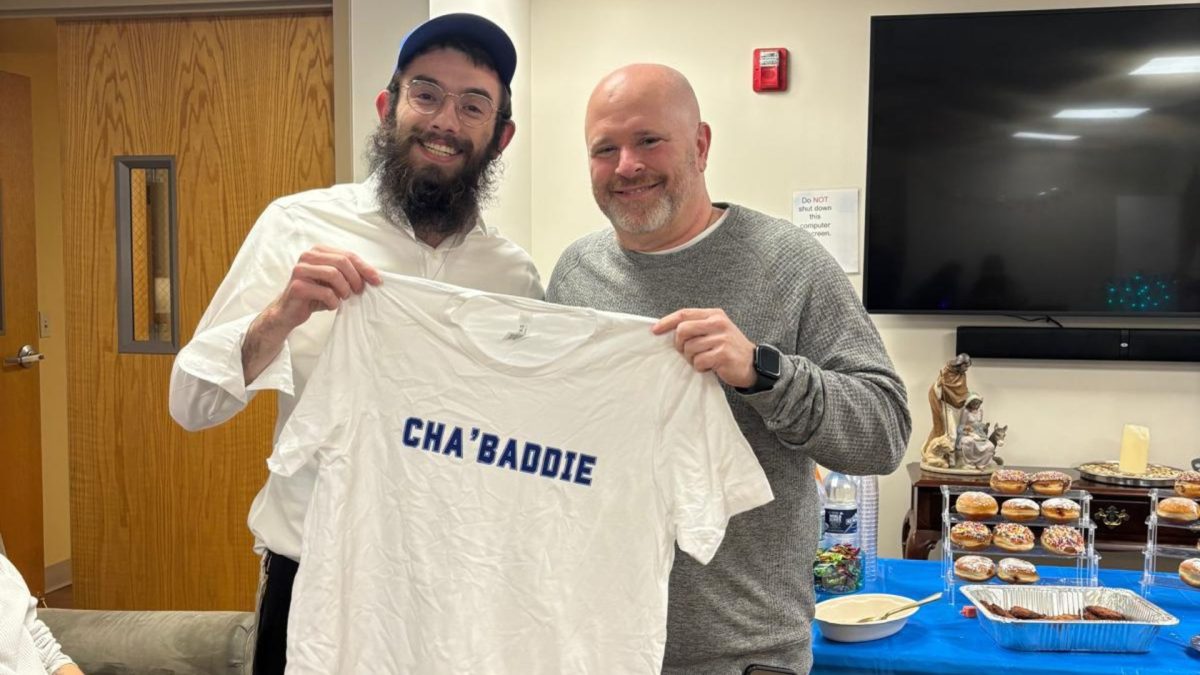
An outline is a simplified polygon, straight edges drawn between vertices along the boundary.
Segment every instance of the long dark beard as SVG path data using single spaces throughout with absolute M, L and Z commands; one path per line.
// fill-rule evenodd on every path
M 409 222 L 417 235 L 432 234 L 448 236 L 472 227 L 482 204 L 490 199 L 499 165 L 498 134 L 492 139 L 487 152 L 477 154 L 470 140 L 440 135 L 432 132 L 411 132 L 404 135 L 396 129 L 394 111 L 380 124 L 372 135 L 368 151 L 369 167 L 378 177 L 377 197 L 384 214 L 392 223 Z M 461 170 L 449 176 L 436 166 L 414 166 L 411 160 L 412 147 L 420 141 L 434 141 L 462 151 L 466 160 Z

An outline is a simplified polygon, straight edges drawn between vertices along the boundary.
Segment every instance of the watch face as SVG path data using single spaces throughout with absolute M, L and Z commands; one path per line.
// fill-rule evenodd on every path
M 781 371 L 781 357 L 779 352 L 775 349 L 766 345 L 759 345 L 756 350 L 756 369 L 763 374 L 777 379 L 780 375 Z

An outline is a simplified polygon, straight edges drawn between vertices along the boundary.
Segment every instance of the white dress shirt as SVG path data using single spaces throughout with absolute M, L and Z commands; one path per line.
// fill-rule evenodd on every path
M 273 389 L 279 392 L 275 435 L 276 440 L 300 396 L 325 345 L 335 313 L 318 312 L 290 334 L 282 350 L 251 384 L 244 384 L 241 350 L 246 331 L 255 317 L 283 291 L 302 252 L 320 244 L 350 251 L 381 271 L 431 279 L 478 290 L 540 299 L 544 293 L 535 267 L 527 252 L 481 223 L 433 248 L 421 241 L 407 222 L 395 226 L 384 218 L 376 198 L 373 178 L 364 183 L 339 185 L 280 198 L 269 205 L 253 227 L 199 323 L 192 341 L 179 352 L 173 366 L 170 389 L 170 415 L 189 431 L 207 428 L 228 420 L 245 407 L 258 390 Z M 304 518 L 315 478 L 315 466 L 306 466 L 287 478 L 271 475 L 252 503 L 247 523 L 256 539 L 256 552 L 264 549 L 299 560 Z M 264 447 L 262 455 L 265 461 L 271 450 Z

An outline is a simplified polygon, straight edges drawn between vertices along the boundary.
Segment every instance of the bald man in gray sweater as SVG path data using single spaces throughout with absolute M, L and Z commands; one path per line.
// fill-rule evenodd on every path
M 763 664 L 805 673 L 811 668 L 812 564 L 818 541 L 820 515 L 813 463 L 854 475 L 887 474 L 898 468 L 911 432 L 905 389 L 851 285 L 834 260 L 809 234 L 787 222 L 738 205 L 710 201 L 704 178 L 711 135 L 690 84 L 680 73 L 664 66 L 639 64 L 619 69 L 602 80 L 589 99 L 585 127 L 594 197 L 614 228 L 582 238 L 567 249 L 554 270 L 546 295 L 549 301 L 660 318 L 654 333 L 674 332 L 676 346 L 698 371 L 713 371 L 725 385 L 730 407 L 769 479 L 776 498 L 772 503 L 733 518 L 717 556 L 707 566 L 677 554 L 670 581 L 667 643 L 663 673 L 695 675 L 740 675 L 749 664 Z

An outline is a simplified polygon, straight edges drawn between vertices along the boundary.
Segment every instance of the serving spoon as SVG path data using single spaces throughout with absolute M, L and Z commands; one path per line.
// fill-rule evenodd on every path
M 943 594 L 942 592 L 937 592 L 923 599 L 907 603 L 889 610 L 879 615 L 860 619 L 855 623 L 864 623 L 883 620 L 889 616 L 904 610 L 924 605 L 941 598 Z

